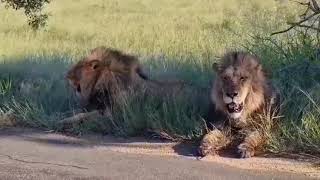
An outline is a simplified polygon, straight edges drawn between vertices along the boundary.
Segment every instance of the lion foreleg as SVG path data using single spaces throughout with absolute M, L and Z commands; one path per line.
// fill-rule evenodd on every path
M 240 156 L 240 158 L 249 158 L 255 155 L 255 152 L 257 148 L 261 147 L 264 141 L 264 139 L 262 135 L 256 130 L 252 131 L 247 132 L 243 141 L 239 146 L 238 144 L 238 152 Z
M 199 149 L 199 155 L 201 156 L 205 156 L 210 153 L 215 153 L 219 150 L 225 147 L 230 143 L 230 139 L 227 134 L 227 133 L 218 129 L 214 129 L 204 136 L 201 142 Z
M 58 122 L 65 128 L 71 127 L 75 124 L 78 124 L 83 122 L 86 121 L 94 120 L 98 118 L 104 116 L 98 111 L 97 110 L 93 111 L 84 113 L 79 113 L 71 117 L 65 118 Z

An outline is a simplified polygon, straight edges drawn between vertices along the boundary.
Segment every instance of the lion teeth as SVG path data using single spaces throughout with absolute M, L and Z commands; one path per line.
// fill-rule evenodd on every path
M 231 113 L 238 113 L 242 111 L 243 107 L 243 103 L 239 104 L 233 102 L 228 104 L 227 103 L 227 108 L 230 114 Z

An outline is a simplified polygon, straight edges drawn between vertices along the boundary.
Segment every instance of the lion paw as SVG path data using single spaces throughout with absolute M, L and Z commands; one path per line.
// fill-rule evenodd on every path
M 216 154 L 211 152 L 213 152 L 213 151 L 211 146 L 200 146 L 198 149 L 198 156 L 203 157 L 208 156 L 206 155 L 213 153 L 211 154 Z
M 246 145 L 247 144 L 240 144 L 238 147 L 238 151 L 240 158 L 249 158 L 253 156 L 254 156 L 254 150 Z

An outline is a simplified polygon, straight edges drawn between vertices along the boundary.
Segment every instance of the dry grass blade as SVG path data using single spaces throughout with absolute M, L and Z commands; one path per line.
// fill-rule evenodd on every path
M 174 142 L 180 142 L 186 140 L 190 140 L 176 134 L 169 134 L 166 132 L 162 130 L 147 130 L 147 134 L 149 134 L 148 136 L 152 138 L 164 140 L 168 140 Z

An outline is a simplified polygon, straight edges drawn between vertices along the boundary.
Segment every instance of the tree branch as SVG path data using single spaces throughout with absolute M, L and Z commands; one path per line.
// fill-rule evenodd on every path
M 279 31 L 271 33 L 271 36 L 278 34 L 284 33 L 287 32 L 296 27 L 302 27 L 315 30 L 318 31 L 320 31 L 320 29 L 317 28 L 312 26 L 305 25 L 301 24 L 307 21 L 308 21 L 314 17 L 320 14 L 320 9 L 317 1 L 315 0 L 311 0 L 307 3 L 294 1 L 302 5 L 307 6 L 307 8 L 305 12 L 301 15 L 300 16 L 300 17 L 304 17 L 300 21 L 291 23 L 287 23 L 292 26 L 284 30 Z M 311 10 L 313 12 L 312 14 L 306 17 L 305 18 L 306 14 Z

